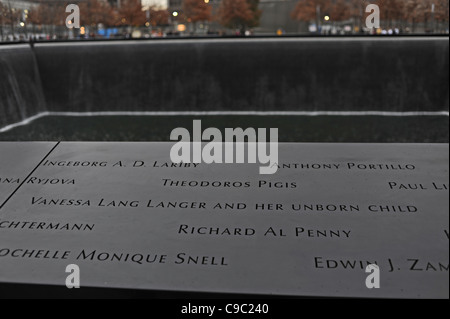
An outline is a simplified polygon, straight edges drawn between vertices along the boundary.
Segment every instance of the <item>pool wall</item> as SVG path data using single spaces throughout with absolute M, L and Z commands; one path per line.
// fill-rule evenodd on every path
M 40 78 L 39 72 L 34 53 L 29 45 L 24 44 L 22 45 L 0 45 L 0 128 L 6 125 L 18 122 L 29 117 L 37 114 L 46 111 L 46 104 Z
M 245 39 L 197 39 L 183 40 L 39 43 L 31 49 L 24 44 L 4 50 L 0 45 L 0 115 L 1 126 L 44 109 L 53 112 L 68 111 L 85 112 L 108 111 L 394 111 L 449 111 L 449 37 L 358 37 L 354 38 L 267 38 Z

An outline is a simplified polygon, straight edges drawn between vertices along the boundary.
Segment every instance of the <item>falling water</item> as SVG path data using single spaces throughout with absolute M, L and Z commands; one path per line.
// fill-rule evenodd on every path
M 20 46 L 0 46 L 0 128 L 13 123 L 19 122 L 46 110 L 40 77 L 33 51 L 28 45 L 22 45 Z
M 448 75 L 448 38 L 428 37 L 424 38 L 388 38 L 248 39 L 188 40 L 109 42 L 37 43 L 34 49 L 26 45 L 0 46 L 0 128 L 44 112 L 158 112 L 200 111 L 315 112 L 449 112 Z

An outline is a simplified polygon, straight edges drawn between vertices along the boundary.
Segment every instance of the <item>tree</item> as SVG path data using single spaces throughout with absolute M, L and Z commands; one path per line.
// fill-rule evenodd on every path
M 28 16 L 27 22 L 31 23 L 33 28 L 33 33 L 36 32 L 36 26 L 45 33 L 50 34 L 56 35 L 58 32 L 57 26 L 65 26 L 67 14 L 65 10 L 67 4 L 62 2 L 58 2 L 52 1 L 49 2 L 41 0 L 38 6 L 34 7 L 29 11 Z M 59 31 L 66 30 L 66 28 L 60 28 Z
M 228 28 L 235 29 L 239 29 L 243 35 L 245 34 L 245 30 L 253 24 L 256 18 L 255 14 L 247 0 L 223 0 L 218 10 L 217 16 L 220 23 L 224 26 Z
M 87 2 L 83 2 L 79 4 L 80 8 L 80 16 L 82 25 L 87 25 L 97 27 L 99 24 L 110 25 L 114 22 L 113 19 L 113 11 L 109 3 L 104 1 L 98 0 L 91 0 Z
M 404 16 L 405 0 L 377 0 L 377 4 L 380 8 L 380 12 L 381 20 L 383 20 L 387 23 L 389 27 L 392 27 L 394 21 L 399 22 L 404 20 Z
M 405 4 L 405 11 L 404 18 L 406 21 L 411 23 L 412 27 L 412 31 L 415 32 L 417 23 L 422 22 L 425 20 L 425 2 L 422 0 L 407 0 Z
M 330 12 L 330 17 L 332 21 L 344 21 L 350 19 L 352 15 L 351 13 L 351 9 L 349 3 L 345 0 L 337 0 L 334 4 L 333 2 Z
M 259 4 L 260 0 L 247 0 L 250 6 L 250 8 L 253 13 L 253 18 L 251 22 L 249 23 L 249 27 L 253 28 L 254 27 L 258 27 L 260 24 L 260 18 L 262 14 L 262 12 L 259 8 Z
M 317 26 L 319 26 L 322 19 L 325 15 L 331 14 L 332 4 L 332 0 L 300 0 L 297 4 L 293 11 L 292 10 L 291 16 L 294 20 L 310 22 L 311 21 L 315 21 Z
M 37 25 L 60 26 L 65 25 L 65 17 L 66 19 L 65 7 L 63 3 L 51 2 L 45 3 L 47 2 L 41 2 L 37 7 L 32 9 L 29 13 L 28 17 L 28 21 L 33 24 Z
M 150 8 L 150 24 L 153 26 L 162 26 L 169 25 L 169 20 L 170 14 L 168 10 L 157 9 L 155 8 Z
M 182 4 L 183 11 L 187 19 L 194 23 L 204 21 L 210 21 L 212 16 L 211 17 L 212 7 L 203 0 L 183 0 L 183 6 Z
M 188 22 L 193 23 L 194 27 L 194 33 L 196 32 L 197 26 L 197 22 L 207 21 L 211 21 L 211 15 L 212 7 L 203 0 L 183 0 L 182 9 L 183 7 L 183 12 Z
M 136 26 L 140 26 L 144 25 L 147 21 L 146 20 L 146 16 L 144 11 L 140 0 L 123 0 L 117 14 L 116 24 L 121 25 Z
M 435 19 L 440 22 L 444 22 L 448 24 L 449 20 L 449 0 L 437 0 L 436 3 L 435 15 Z
M 0 2 L 0 41 L 3 41 L 4 35 L 4 30 L 3 30 L 5 23 L 6 25 L 7 14 L 7 10 L 6 6 L 2 5 L 4 4 Z
M 10 1 L 8 1 L 8 2 L 4 4 L 0 3 L 0 21 L 1 33 L 2 39 L 4 35 L 3 32 L 3 28 L 5 25 L 9 25 L 13 35 L 15 28 L 15 24 L 18 23 L 20 16 L 20 11 L 17 10 L 12 7 Z
M 368 13 L 366 13 L 366 8 L 369 3 L 368 1 L 364 0 L 365 1 L 357 0 L 351 0 L 348 6 L 349 6 L 349 12 L 354 21 L 355 25 L 358 26 L 359 30 L 361 31 L 366 19 L 368 15 Z
M 446 23 L 448 28 L 449 14 L 449 0 L 407 0 L 404 7 L 404 20 L 412 24 L 412 31 L 415 32 L 416 30 L 416 25 L 419 23 L 424 23 L 425 29 L 428 29 L 430 21 L 434 20 L 435 22 Z M 435 8 L 434 15 L 432 9 L 435 4 Z

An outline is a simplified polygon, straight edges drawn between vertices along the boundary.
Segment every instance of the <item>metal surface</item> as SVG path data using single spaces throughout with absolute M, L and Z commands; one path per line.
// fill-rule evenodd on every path
M 280 144 L 280 170 L 273 176 L 258 175 L 258 165 L 207 165 L 172 167 L 169 155 L 171 143 L 60 143 L 32 175 L 33 181 L 25 183 L 0 211 L 0 282 L 64 285 L 66 265 L 74 263 L 81 267 L 81 287 L 145 289 L 165 291 L 337 297 L 448 297 L 448 244 L 449 204 L 448 145 L 378 144 Z M 9 154 L 7 162 L 14 161 L 15 171 L 0 165 L 0 176 L 26 176 L 31 165 L 23 159 L 21 148 L 35 149 L 38 144 L 0 144 L 1 154 Z M 381 270 L 381 289 L 366 289 L 365 266 L 376 261 Z M 132 261 L 134 255 L 148 257 L 153 263 Z M 46 154 L 50 145 L 41 143 L 42 150 L 36 157 Z M 16 150 L 10 145 L 20 145 Z

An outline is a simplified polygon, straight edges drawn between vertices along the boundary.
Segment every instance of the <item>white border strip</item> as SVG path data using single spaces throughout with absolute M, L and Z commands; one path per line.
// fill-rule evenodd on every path
M 240 116 L 312 116 L 373 116 L 396 117 L 434 116 L 444 116 L 449 117 L 449 111 L 433 112 L 394 112 L 372 111 L 266 111 L 197 111 L 163 112 L 165 111 L 157 112 L 146 111 L 140 112 L 124 112 L 118 111 L 116 112 L 43 112 L 17 123 L 0 128 L 0 133 L 4 133 L 18 127 L 27 125 L 38 119 L 48 116 L 84 117 L 107 116 Z
M 0 128 L 0 133 L 3 133 L 13 129 L 17 127 L 23 126 L 27 125 L 40 118 L 44 117 L 48 115 L 48 112 L 43 112 L 31 117 L 24 120 L 20 122 L 14 124 L 8 125 L 2 128 Z

